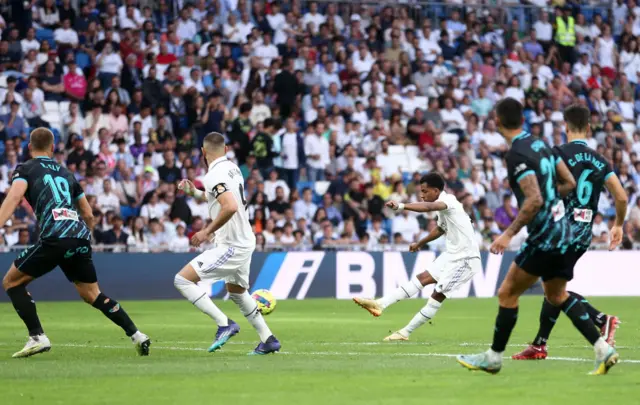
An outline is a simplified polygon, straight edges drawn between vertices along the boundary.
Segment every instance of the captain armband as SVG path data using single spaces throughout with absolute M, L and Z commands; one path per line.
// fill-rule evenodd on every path
M 213 196 L 217 199 L 220 195 L 228 191 L 230 191 L 225 183 L 219 183 L 213 187 L 212 192 Z

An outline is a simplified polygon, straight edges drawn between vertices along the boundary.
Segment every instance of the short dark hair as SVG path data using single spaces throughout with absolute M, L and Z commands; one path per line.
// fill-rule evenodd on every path
M 420 184 L 426 184 L 427 186 L 436 188 L 441 191 L 444 190 L 445 181 L 441 174 L 437 172 L 432 172 L 421 177 Z
M 241 104 L 239 112 L 241 114 L 250 112 L 252 109 L 252 105 L 250 102 L 246 102 Z
M 500 122 L 501 126 L 507 129 L 513 130 L 521 128 L 523 116 L 523 105 L 517 100 L 509 97 L 502 100 L 497 104 L 496 108 L 497 116 Z
M 588 130 L 590 119 L 590 110 L 586 107 L 576 104 L 574 104 L 565 109 L 564 114 L 564 119 L 567 124 L 568 130 L 574 132 L 585 132 Z
M 48 128 L 40 127 L 33 130 L 30 135 L 30 141 L 33 150 L 40 151 L 48 151 L 54 143 L 54 135 Z
M 274 127 L 276 126 L 275 121 L 275 119 L 270 117 L 271 118 L 266 118 L 263 123 L 263 127 L 265 128 Z
M 212 132 L 205 136 L 203 141 L 203 145 L 206 150 L 214 150 L 224 148 L 225 144 L 225 139 L 223 135 L 216 132 Z

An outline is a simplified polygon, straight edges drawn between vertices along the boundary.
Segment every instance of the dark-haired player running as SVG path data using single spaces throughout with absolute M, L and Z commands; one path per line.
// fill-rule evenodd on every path
M 616 210 L 615 223 L 610 232 L 610 250 L 615 249 L 622 239 L 622 227 L 627 209 L 627 195 L 618 178 L 605 158 L 587 146 L 585 139 L 589 128 L 590 112 L 585 106 L 573 105 L 565 110 L 564 117 L 569 143 L 555 148 L 556 153 L 566 164 L 577 182 L 577 187 L 564 200 L 573 235 L 572 245 L 569 252 L 574 263 L 585 253 L 591 244 L 593 219 L 596 213 L 601 192 L 605 186 L 614 197 Z M 523 351 L 512 356 L 513 359 L 520 360 L 545 359 L 547 355 L 546 343 L 562 309 L 551 304 L 545 299 L 541 309 L 539 330 L 532 344 Z M 605 314 L 591 306 L 585 298 L 576 293 L 569 291 L 569 295 L 581 301 L 596 326 L 600 328 L 601 336 L 611 345 L 615 345 L 615 332 L 619 322 L 618 317 Z
M 503 234 L 493 242 L 490 248 L 492 253 L 502 254 L 512 239 L 524 226 L 528 227 L 529 236 L 518 253 L 498 291 L 500 307 L 495 324 L 492 347 L 485 352 L 474 355 L 461 355 L 457 357 L 458 363 L 471 370 L 481 370 L 492 373 L 498 373 L 502 366 L 502 355 L 517 320 L 519 296 L 541 277 L 546 299 L 553 305 L 562 309 L 580 332 L 594 347 L 596 358 L 596 366 L 592 374 L 606 374 L 611 367 L 617 363 L 619 355 L 600 335 L 584 306 L 577 298 L 569 296 L 566 290 L 566 284 L 573 276 L 574 255 L 569 252 L 572 237 L 571 230 L 562 198 L 570 193 L 576 186 L 575 180 L 564 162 L 558 158 L 547 144 L 522 130 L 523 116 L 523 107 L 516 99 L 506 98 L 499 102 L 496 108 L 499 131 L 512 145 L 506 157 L 510 185 L 516 195 L 520 209 L 516 218 Z
M 471 219 L 455 196 L 444 191 L 445 180 L 439 173 L 431 172 L 422 177 L 420 182 L 422 202 L 404 204 L 396 201 L 388 201 L 387 206 L 396 211 L 437 212 L 437 227 L 419 242 L 411 244 L 410 249 L 413 252 L 419 251 L 424 245 L 444 235 L 446 239 L 446 248 L 428 269 L 409 280 L 390 293 L 377 300 L 362 298 L 354 298 L 355 302 L 375 316 L 380 316 L 385 308 L 399 301 L 416 295 L 427 285 L 436 284 L 433 292 L 426 304 L 405 327 L 386 337 L 383 341 L 406 341 L 413 331 L 434 317 L 445 299 L 470 282 L 474 275 L 481 271 L 480 254 Z
M 2 283 L 16 311 L 28 329 L 29 338 L 24 348 L 14 354 L 13 358 L 26 357 L 51 350 L 51 344 L 44 332 L 37 314 L 35 303 L 26 288 L 28 283 L 60 266 L 66 277 L 73 283 L 83 300 L 99 310 L 114 323 L 121 327 L 131 339 L 140 355 L 149 355 L 150 339 L 139 331 L 119 303 L 103 294 L 98 287 L 96 273 L 92 259 L 90 240 L 94 220 L 90 206 L 73 174 L 52 159 L 54 140 L 52 132 L 44 127 L 31 131 L 29 149 L 33 158 L 15 169 L 10 189 L 0 209 L 0 228 L 10 218 L 24 196 L 36 214 L 40 231 L 39 241 L 21 253 L 6 274 Z

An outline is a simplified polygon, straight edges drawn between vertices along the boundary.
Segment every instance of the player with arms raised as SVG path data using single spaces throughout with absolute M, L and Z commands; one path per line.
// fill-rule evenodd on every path
M 51 350 L 51 344 L 44 332 L 37 314 L 35 302 L 25 288 L 29 282 L 48 273 L 59 265 L 69 281 L 73 282 L 82 299 L 100 311 L 113 322 L 122 328 L 131 339 L 140 355 L 149 355 L 150 339 L 139 331 L 119 303 L 103 294 L 99 289 L 91 252 L 91 230 L 95 222 L 92 211 L 82 189 L 73 174 L 53 160 L 54 137 L 51 131 L 45 128 L 37 128 L 31 132 L 29 147 L 32 159 L 18 166 L 13 173 L 11 187 L 0 209 L 0 228 L 10 218 L 24 196 L 36 214 L 40 231 L 39 241 L 22 252 L 15 261 L 3 279 L 3 285 L 16 311 L 26 325 L 30 337 L 24 348 L 13 355 L 14 358 L 27 357 Z
M 563 160 L 556 157 L 552 150 L 541 140 L 522 130 L 523 116 L 523 106 L 514 98 L 506 98 L 496 105 L 499 130 L 511 145 L 506 157 L 510 185 L 517 198 L 520 209 L 513 223 L 491 244 L 490 251 L 495 254 L 502 254 L 509 244 L 512 237 L 527 225 L 529 235 L 518 253 L 498 291 L 499 311 L 496 319 L 492 347 L 485 352 L 474 355 L 459 355 L 457 361 L 467 369 L 498 373 L 502 366 L 502 356 L 517 319 L 519 297 L 541 277 L 546 299 L 553 305 L 562 309 L 582 335 L 595 347 L 596 365 L 592 374 L 605 374 L 618 360 L 618 353 L 601 337 L 582 302 L 566 292 L 566 284 L 573 276 L 574 255 L 569 252 L 572 236 L 562 197 L 566 197 L 576 186 L 575 180 Z
M 237 165 L 227 159 L 224 135 L 213 132 L 204 137 L 202 152 L 205 161 L 208 165 L 208 171 L 204 179 L 205 192 L 199 190 L 188 180 L 183 180 L 178 187 L 190 195 L 201 198 L 206 195 L 210 215 L 212 222 L 192 237 L 192 243 L 197 246 L 215 237 L 215 247 L 200 254 L 188 264 L 175 276 L 174 285 L 191 303 L 214 320 L 218 326 L 216 337 L 208 351 L 213 352 L 221 348 L 228 340 L 239 332 L 239 325 L 231 320 L 214 304 L 205 291 L 195 284 L 201 280 L 215 281 L 224 280 L 231 299 L 258 333 L 261 341 L 251 354 L 269 354 L 280 350 L 280 343 L 271 332 L 258 308 L 257 303 L 248 293 L 251 258 L 257 244 L 245 208 L 244 179 Z
M 414 330 L 434 317 L 444 300 L 472 279 L 481 269 L 480 253 L 471 220 L 464 210 L 462 204 L 452 195 L 444 191 L 444 180 L 440 174 L 433 172 L 422 177 L 420 182 L 422 202 L 404 204 L 393 201 L 388 201 L 387 206 L 396 211 L 406 210 L 416 212 L 437 212 L 437 227 L 426 237 L 410 246 L 411 252 L 417 252 L 426 244 L 446 234 L 446 251 L 441 253 L 433 263 L 430 269 L 419 274 L 414 278 L 403 284 L 390 294 L 377 300 L 354 298 L 355 302 L 375 316 L 380 316 L 385 308 L 403 299 L 409 298 L 417 294 L 427 285 L 436 284 L 435 289 L 425 305 L 405 327 L 385 338 L 384 341 L 405 341 Z
M 615 224 L 610 231 L 610 250 L 615 249 L 622 239 L 622 227 L 627 209 L 627 195 L 619 180 L 604 157 L 588 147 L 585 140 L 589 127 L 590 113 L 589 109 L 580 105 L 573 105 L 565 110 L 564 117 L 569 143 L 555 148 L 556 155 L 562 158 L 577 181 L 577 187 L 564 199 L 573 235 L 573 241 L 569 253 L 574 264 L 588 249 L 591 243 L 593 218 L 597 212 L 599 198 L 604 187 L 608 189 L 615 201 L 616 214 Z M 513 359 L 520 360 L 545 359 L 547 355 L 546 343 L 560 314 L 561 309 L 544 300 L 540 315 L 540 323 L 539 330 L 532 344 L 521 352 L 512 356 Z M 615 334 L 619 321 L 618 317 L 607 315 L 594 308 L 580 295 L 570 291 L 569 295 L 582 302 L 595 325 L 600 328 L 601 336 L 612 346 L 615 342 Z

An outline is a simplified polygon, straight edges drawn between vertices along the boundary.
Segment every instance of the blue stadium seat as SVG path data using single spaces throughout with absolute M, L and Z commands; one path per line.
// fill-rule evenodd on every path
M 133 216 L 138 216 L 139 214 L 139 208 L 127 206 L 121 206 L 120 210 L 120 214 L 123 219 L 125 220 L 130 217 Z
M 392 219 L 388 218 L 383 221 L 383 228 L 388 235 L 389 235 L 389 239 L 392 240 L 393 236 L 392 231 Z
M 408 171 L 404 171 L 403 173 L 402 171 L 402 179 L 403 183 L 405 186 L 409 184 L 411 180 L 413 173 Z
M 87 54 L 83 52 L 78 52 L 75 57 L 76 63 L 79 67 L 83 70 L 91 65 L 91 60 L 88 54 Z
M 242 55 L 242 48 L 238 46 L 233 46 L 231 50 L 231 55 L 233 60 L 239 60 Z
M 60 131 L 56 128 L 51 128 L 51 130 L 54 136 L 54 144 L 56 145 L 60 142 L 61 138 L 61 136 Z
M 55 50 L 56 46 L 54 35 L 53 31 L 48 29 L 37 29 L 36 32 L 36 39 L 40 42 L 46 41 L 50 43 L 49 44 L 52 50 Z
M 297 184 L 297 189 L 299 193 L 301 198 L 302 198 L 302 193 L 305 188 L 310 188 L 312 191 L 314 188 L 314 182 L 306 181 L 308 182 L 299 181 Z

